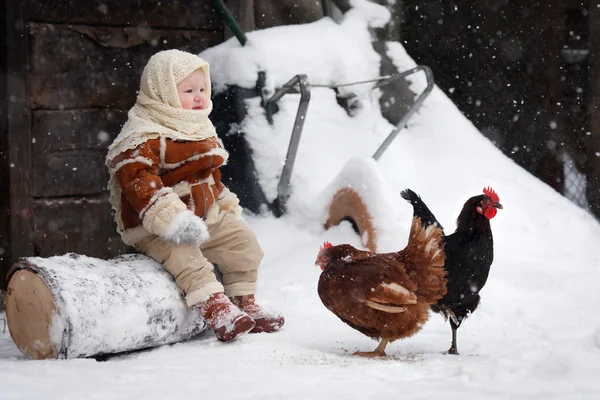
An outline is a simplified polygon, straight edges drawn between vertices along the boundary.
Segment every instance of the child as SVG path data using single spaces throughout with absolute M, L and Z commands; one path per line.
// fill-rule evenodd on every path
M 152 56 L 142 74 L 139 94 L 136 103 L 128 113 L 128 120 L 109 149 L 106 162 L 110 173 L 109 187 L 118 230 L 124 242 L 160 262 L 173 277 L 184 294 L 187 305 L 198 308 L 220 341 L 229 341 L 246 332 L 273 332 L 284 324 L 282 315 L 268 313 L 257 304 L 254 297 L 258 275 L 257 270 L 264 255 L 254 234 L 240 218 L 241 210 L 237 196 L 222 184 L 220 168 L 229 158 L 209 118 L 212 108 L 209 64 L 195 55 L 177 50 L 166 50 Z M 222 283 L 214 276 L 213 262 L 222 276 Z

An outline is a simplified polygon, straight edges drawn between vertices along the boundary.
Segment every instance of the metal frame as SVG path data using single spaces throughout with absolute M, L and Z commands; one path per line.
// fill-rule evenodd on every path
M 302 131 L 310 97 L 310 87 L 326 87 L 333 88 L 373 82 L 378 82 L 374 88 L 383 87 L 393 81 L 421 71 L 425 72 L 427 84 L 426 88 L 417 98 L 406 113 L 372 156 L 377 162 L 398 134 L 406 125 L 408 121 L 421 106 L 433 89 L 434 85 L 433 74 L 430 68 L 422 64 L 407 71 L 374 79 L 344 84 L 320 85 L 310 85 L 306 75 L 297 75 L 285 84 L 274 94 L 263 102 L 268 122 L 273 124 L 273 115 L 276 109 L 276 102 L 289 92 L 296 92 L 294 87 L 298 84 L 300 91 L 300 100 L 284 166 L 280 178 L 277 190 L 277 197 L 271 206 L 276 217 L 283 215 L 286 210 L 286 205 L 291 193 L 290 181 Z
M 295 76 L 263 103 L 267 114 L 267 118 L 271 123 L 272 119 L 273 107 L 278 100 L 288 93 L 294 90 L 295 86 L 298 85 L 300 92 L 300 100 L 285 161 L 278 185 L 277 192 L 277 197 L 272 205 L 272 209 L 276 217 L 279 217 L 285 213 L 285 206 L 291 193 L 290 181 L 300 139 L 310 98 L 310 86 L 306 75 L 301 74 Z
M 331 17 L 331 9 L 330 0 L 321 0 L 322 10 L 324 18 L 325 17 Z
M 217 10 L 222 16 L 225 21 L 242 46 L 246 45 L 247 38 L 244 32 L 240 27 L 236 20 L 233 16 L 223 0 L 215 0 L 215 5 Z
M 298 148 L 310 97 L 310 86 L 306 75 L 299 74 L 289 81 L 271 97 L 265 101 L 264 94 L 264 87 L 266 79 L 264 72 L 259 74 L 257 85 L 262 97 L 262 104 L 265 109 L 268 122 L 273 123 L 272 117 L 277 107 L 275 103 L 286 94 L 292 91 L 297 84 L 300 89 L 300 100 L 284 166 L 279 181 L 277 191 L 277 197 L 272 205 L 273 212 L 278 217 L 285 213 L 286 204 L 291 192 L 290 180 Z M 370 80 L 345 84 L 329 85 L 312 85 L 316 87 L 340 87 L 372 82 L 377 82 L 375 88 L 384 86 L 395 80 L 423 70 L 426 75 L 427 85 L 424 91 L 420 94 L 407 112 L 372 156 L 377 162 L 382 155 L 411 117 L 420 107 L 432 90 L 434 85 L 432 70 L 426 66 L 418 66 L 404 72 Z M 247 38 L 223 0 L 215 0 L 216 7 L 242 46 L 246 44 Z M 322 7 L 324 16 L 330 16 L 331 12 L 329 0 L 321 0 Z
M 428 66 L 421 65 L 398 74 L 391 75 L 388 78 L 376 85 L 376 87 L 380 87 L 390 83 L 392 81 L 412 74 L 420 71 L 424 71 L 426 76 L 427 84 L 425 89 L 417 98 L 411 107 L 401 119 L 396 126 L 372 156 L 377 162 L 382 155 L 401 130 L 405 127 L 408 121 L 412 116 L 421 106 L 433 89 L 434 85 L 433 74 L 431 70 Z

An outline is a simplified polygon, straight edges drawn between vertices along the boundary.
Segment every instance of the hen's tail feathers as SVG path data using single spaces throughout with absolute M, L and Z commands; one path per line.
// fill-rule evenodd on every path
M 414 212 L 414 216 L 420 217 L 424 226 L 428 226 L 432 224 L 439 226 L 443 230 L 442 225 L 438 222 L 436 218 L 419 196 L 412 190 L 407 188 L 400 193 L 401 197 L 409 202 L 413 206 Z
M 446 283 L 447 285 L 446 272 L 444 268 L 445 260 L 445 253 L 443 247 L 443 233 L 440 227 L 433 225 L 424 226 L 419 216 L 413 217 L 409 240 L 407 247 L 407 255 L 417 267 L 412 277 L 417 285 L 417 292 L 424 297 L 428 302 L 435 303 L 447 293 Z

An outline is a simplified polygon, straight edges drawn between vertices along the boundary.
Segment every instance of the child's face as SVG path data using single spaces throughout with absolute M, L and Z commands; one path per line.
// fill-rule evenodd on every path
M 183 109 L 190 110 L 202 110 L 208 107 L 208 99 L 206 91 L 206 81 L 204 73 L 202 69 L 197 69 L 180 82 L 177 86 L 177 88 L 179 99 Z

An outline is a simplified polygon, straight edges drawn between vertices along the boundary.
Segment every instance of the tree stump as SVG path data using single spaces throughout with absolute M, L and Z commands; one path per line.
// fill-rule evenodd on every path
M 61 359 L 106 355 L 158 346 L 188 339 L 201 332 L 206 325 L 198 310 L 186 306 L 182 294 L 169 273 L 159 264 L 144 255 L 125 255 L 108 261 L 74 254 L 67 255 L 47 258 L 33 257 L 23 259 L 14 265 L 10 272 L 6 301 L 6 316 L 11 337 L 23 354 L 30 359 L 56 358 Z

